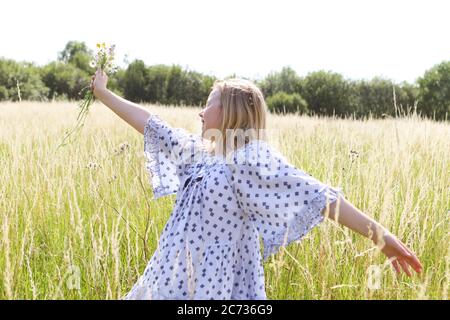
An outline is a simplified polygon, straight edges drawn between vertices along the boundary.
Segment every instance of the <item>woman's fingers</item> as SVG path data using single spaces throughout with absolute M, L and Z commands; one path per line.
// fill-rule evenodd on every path
M 93 75 L 91 78 L 90 88 L 93 90 L 94 88 L 94 83 L 96 75 Z
M 402 259 L 397 260 L 399 261 L 400 265 L 401 265 L 404 272 L 410 277 L 412 276 L 412 274 L 408 267 L 408 264 Z
M 407 247 L 402 243 L 401 244 L 402 247 L 406 253 L 404 256 L 404 258 L 413 269 L 418 273 L 420 273 L 421 272 L 423 267 L 422 266 L 419 260 L 415 254 Z
M 398 262 L 398 260 L 396 259 L 392 261 L 392 264 L 397 274 L 399 274 L 401 272 Z
M 409 264 L 417 273 L 419 273 L 421 272 L 423 268 L 420 262 L 417 257 L 414 254 L 408 257 L 407 256 L 407 260 Z
M 397 273 L 401 273 L 401 269 L 410 277 L 412 276 L 412 272 L 409 268 L 411 267 L 415 272 L 420 273 L 423 268 L 419 260 L 413 252 L 397 238 L 393 237 L 392 238 L 388 238 L 385 247 L 382 252 L 388 257 L 395 258 L 392 262 L 393 267 Z

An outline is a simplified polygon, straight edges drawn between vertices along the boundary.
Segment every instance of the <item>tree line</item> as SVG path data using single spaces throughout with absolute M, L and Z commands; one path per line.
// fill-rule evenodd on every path
M 262 90 L 270 111 L 277 113 L 292 113 L 343 117 L 352 116 L 356 118 L 373 117 L 393 117 L 415 112 L 423 116 L 437 120 L 448 120 L 450 113 L 450 61 L 444 61 L 427 70 L 415 83 L 395 83 L 391 80 L 378 77 L 367 80 L 355 80 L 347 79 L 335 72 L 320 70 L 301 77 L 291 67 L 285 67 L 280 71 L 271 73 L 262 79 L 252 79 Z M 70 41 L 58 55 L 57 59 L 41 67 L 29 62 L 0 58 L 0 100 L 18 101 L 22 100 L 43 101 L 66 100 L 78 100 L 82 98 L 79 93 L 84 88 L 89 85 L 90 78 L 95 71 L 89 64 L 93 53 L 84 42 Z M 185 69 L 178 65 L 155 65 L 147 66 L 142 60 L 136 59 L 110 77 L 108 88 L 132 101 L 171 105 L 201 106 L 205 103 L 216 77 Z

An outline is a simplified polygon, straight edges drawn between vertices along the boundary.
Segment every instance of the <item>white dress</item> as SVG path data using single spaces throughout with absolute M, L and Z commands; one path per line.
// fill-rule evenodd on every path
M 264 141 L 255 140 L 236 150 L 230 159 L 210 155 L 204 150 L 201 137 L 179 128 L 173 128 L 156 115 L 150 115 L 146 125 L 144 135 L 144 148 L 154 199 L 176 192 L 175 206 L 159 239 L 158 247 L 141 276 L 124 299 L 225 299 L 229 300 L 248 299 L 267 299 L 266 294 L 259 236 L 262 236 L 264 261 L 281 247 L 300 239 L 324 218 L 321 212 L 328 202 L 333 202 L 340 196 L 344 196 L 340 188 L 334 188 L 319 181 L 292 165 L 281 155 Z

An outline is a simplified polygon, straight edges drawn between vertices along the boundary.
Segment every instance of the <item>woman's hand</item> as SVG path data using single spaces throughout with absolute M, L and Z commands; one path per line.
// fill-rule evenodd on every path
M 105 72 L 104 72 L 100 69 L 99 68 L 93 76 L 92 75 L 91 88 L 95 96 L 97 96 L 99 92 L 106 91 L 107 81 L 108 83 L 108 77 Z
M 321 212 L 331 219 L 372 240 L 391 261 L 396 272 L 400 273 L 402 269 L 410 277 L 412 274 L 408 267 L 411 266 L 419 274 L 422 270 L 422 266 L 416 256 L 405 245 L 386 229 L 370 217 L 365 214 L 357 208 L 345 198 L 341 198 L 338 211 L 337 206 L 338 201 L 334 201 L 329 207 L 330 211 L 325 209 Z
M 412 276 L 412 274 L 408 267 L 412 267 L 417 273 L 421 272 L 423 268 L 420 262 L 413 252 L 408 248 L 398 239 L 394 235 L 389 232 L 385 232 L 383 237 L 378 244 L 382 252 L 390 259 L 393 266 L 397 274 L 401 273 L 401 268 L 408 276 Z

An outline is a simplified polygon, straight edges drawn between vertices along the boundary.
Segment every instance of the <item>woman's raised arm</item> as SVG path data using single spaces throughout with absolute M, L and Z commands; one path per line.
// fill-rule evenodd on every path
M 121 118 L 142 134 L 144 134 L 144 130 L 147 120 L 151 114 L 150 111 L 145 108 L 123 98 L 108 90 L 106 86 L 108 79 L 107 75 L 102 70 L 97 70 L 94 76 L 92 76 L 92 82 L 91 86 L 93 90 L 95 97 L 114 112 Z
M 390 260 L 397 273 L 400 273 L 401 269 L 410 277 L 412 274 L 408 267 L 412 267 L 417 273 L 421 272 L 423 268 L 419 260 L 412 251 L 384 227 L 376 221 L 365 214 L 344 198 L 340 198 L 339 204 L 335 201 L 329 205 L 329 210 L 324 209 L 322 214 L 335 221 L 372 240 Z

